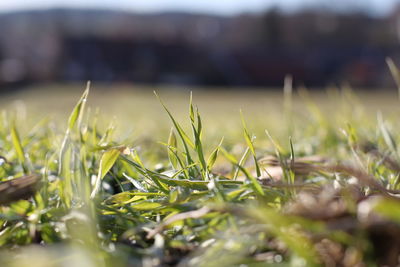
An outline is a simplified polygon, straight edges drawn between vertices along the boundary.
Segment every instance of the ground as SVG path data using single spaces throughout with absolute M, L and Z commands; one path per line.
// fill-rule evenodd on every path
M 398 264 L 400 230 L 398 212 L 400 205 L 398 200 L 400 160 L 397 144 L 400 138 L 397 125 L 398 97 L 396 90 L 355 91 L 345 88 L 311 92 L 304 89 L 294 90 L 217 90 L 194 88 L 182 89 L 159 87 L 109 86 L 92 84 L 90 94 L 79 85 L 37 87 L 1 96 L 0 103 L 4 110 L 0 118 L 1 229 L 0 233 L 1 263 L 6 266 L 58 266 L 72 264 L 83 266 L 261 266 L 268 264 L 300 266 L 364 266 L 370 264 Z

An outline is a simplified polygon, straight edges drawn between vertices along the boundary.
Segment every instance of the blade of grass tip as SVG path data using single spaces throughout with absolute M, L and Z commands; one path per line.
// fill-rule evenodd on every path
M 261 176 L 261 172 L 260 167 L 258 163 L 254 147 L 253 142 L 255 138 L 255 136 L 250 137 L 250 135 L 247 129 L 247 128 L 242 111 L 243 110 L 240 110 L 240 114 L 242 122 L 244 133 L 244 137 L 248 146 L 249 147 L 253 157 L 256 169 L 257 178 Z
M 93 190 L 92 189 L 91 198 L 93 199 L 96 195 L 98 192 L 100 188 L 101 181 L 113 166 L 123 150 L 124 149 L 118 148 L 113 148 L 103 153 L 102 157 L 101 157 L 99 170 L 96 179 Z
M 290 167 L 285 157 L 282 153 L 276 152 L 278 153 L 277 155 L 279 162 L 279 164 L 282 170 L 283 174 L 284 181 L 285 181 L 289 184 L 294 184 L 294 173 L 290 164 Z M 289 191 L 292 196 L 294 195 L 295 191 L 293 190 L 294 191 Z
M 90 89 L 90 82 L 88 82 L 87 85 L 86 89 L 70 115 L 68 121 L 68 127 L 64 136 L 64 138 L 61 145 L 59 157 L 59 166 L 58 173 L 61 174 L 62 170 L 62 158 L 63 158 L 70 134 L 74 127 L 77 121 L 79 126 L 80 122 Z
M 190 92 L 189 111 L 190 119 L 193 133 L 195 141 L 195 150 L 197 154 L 198 158 L 200 162 L 202 175 L 205 180 L 208 180 L 209 178 L 207 166 L 204 156 L 201 139 L 202 129 L 201 117 L 197 108 L 195 109 L 193 105 L 193 94 L 194 93 Z M 197 128 L 196 125 L 196 118 L 197 120 Z
M 170 118 L 181 139 L 184 146 L 185 151 L 187 159 L 187 163 L 190 164 L 194 163 L 190 155 L 189 146 L 193 149 L 195 148 L 195 145 L 193 143 L 176 120 L 174 118 L 161 99 L 155 91 L 154 92 L 154 93 L 157 98 Z
M 221 140 L 218 145 L 213 151 L 210 155 L 207 161 L 207 168 L 210 173 L 211 171 L 211 170 L 216 161 L 217 157 L 218 157 L 218 153 L 222 144 L 224 140 L 224 137 L 222 137 Z
M 23 169 L 24 173 L 24 174 L 28 174 L 29 171 L 26 164 L 26 160 L 24 150 L 22 146 L 20 138 L 18 132 L 16 128 L 15 121 L 13 121 L 11 127 L 11 137 L 13 145 L 17 155 L 17 157 Z
M 342 131 L 347 140 L 349 147 L 349 148 L 355 159 L 360 168 L 365 169 L 366 167 L 362 161 L 360 157 L 357 152 L 356 153 L 355 147 L 358 143 L 357 133 L 355 128 L 350 124 L 352 123 L 347 123 L 346 126 L 346 130 L 343 129 Z
M 99 141 L 98 145 L 101 147 L 103 147 L 109 145 L 110 140 L 113 134 L 114 134 L 115 128 L 115 124 L 116 118 L 114 117 L 112 121 L 111 121 L 107 127 L 107 128 L 104 134 Z
M 290 149 L 291 155 L 291 165 L 289 171 L 290 169 L 290 180 L 291 184 L 294 184 L 294 173 L 292 169 L 294 165 L 295 159 L 294 147 L 293 146 L 292 138 L 293 137 L 289 136 Z
M 209 180 L 209 176 L 206 161 L 205 161 L 203 149 L 201 139 L 202 129 L 202 125 L 200 116 L 198 111 L 196 108 L 197 127 L 197 129 L 193 121 L 192 124 L 192 129 L 194 134 L 195 142 L 195 149 L 198 156 L 199 162 L 200 160 L 201 169 L 203 177 L 205 180 Z
M 265 130 L 265 132 L 267 136 L 273 145 L 275 149 L 276 154 L 277 156 L 283 153 L 284 150 L 283 149 L 277 142 L 273 139 L 268 130 Z
M 289 140 L 290 148 L 291 152 L 290 150 L 291 156 L 291 164 L 293 165 L 295 160 L 295 156 L 293 144 L 291 135 L 290 137 L 289 135 Z
M 192 123 L 193 124 L 194 124 L 195 118 L 194 109 L 192 99 L 193 101 L 193 93 L 191 90 L 190 94 L 189 107 L 189 111 L 190 119 Z
M 395 141 L 393 136 L 389 131 L 386 126 L 381 113 L 379 112 L 377 116 L 378 124 L 384 140 L 386 144 L 395 154 L 397 158 L 398 159 L 399 159 L 399 155 L 398 154 L 396 141 Z
M 168 146 L 168 157 L 171 164 L 174 169 L 177 169 L 178 165 L 178 161 L 175 154 L 174 154 L 172 150 L 174 149 L 177 150 L 177 141 L 176 136 L 172 128 L 171 128 L 168 140 L 167 148 Z
M 292 101 L 293 95 L 293 79 L 291 75 L 286 75 L 284 79 L 284 86 L 283 90 L 284 96 L 284 111 L 285 121 L 287 125 L 287 129 L 289 135 L 292 131 L 292 118 L 293 110 L 292 105 L 293 99 Z
M 399 70 L 392 59 L 388 57 L 387 59 L 386 57 L 386 62 L 388 66 L 392 76 L 398 88 L 398 96 L 400 100 L 400 74 Z
M 86 103 L 90 88 L 90 83 L 88 80 L 86 88 L 80 99 L 74 108 L 69 118 L 68 122 L 68 126 L 70 130 L 71 131 L 74 127 L 77 122 L 78 122 L 78 127 L 81 122 L 85 105 Z
M 201 165 L 202 173 L 205 180 L 208 180 L 208 173 L 207 166 L 205 160 L 201 141 L 202 127 L 201 118 L 197 106 L 195 110 L 193 103 L 193 93 L 191 90 L 190 94 L 189 107 L 189 114 L 193 133 L 195 141 L 194 147 Z M 196 118 L 197 120 L 197 128 L 196 125 Z
M 85 91 L 81 98 L 81 107 L 80 107 L 77 119 L 77 129 L 80 129 L 81 127 L 83 117 L 87 101 L 87 98 L 90 90 L 91 82 L 89 81 L 88 80 Z
M 92 133 L 92 145 L 97 144 L 99 143 L 100 135 L 98 132 L 97 128 L 99 115 L 99 108 L 96 108 L 94 116 L 92 119 L 92 129 L 91 127 Z
M 243 166 L 243 165 L 247 159 L 248 155 L 249 157 L 250 152 L 250 148 L 248 146 L 240 159 L 238 163 L 239 166 Z M 236 167 L 236 168 L 235 172 L 233 176 L 233 180 L 237 180 L 238 174 L 239 176 L 240 168 Z
M 283 149 L 277 144 L 268 131 L 269 130 L 265 130 L 265 132 L 269 139 L 273 145 L 275 149 L 275 153 L 279 161 L 283 174 L 284 179 L 290 184 L 291 182 L 293 185 L 294 181 L 294 174 L 290 167 L 289 169 L 286 162 L 286 161 L 283 155 Z M 293 196 L 295 191 L 289 191 L 289 193 L 292 197 Z M 294 151 L 293 153 L 293 158 L 294 156 Z

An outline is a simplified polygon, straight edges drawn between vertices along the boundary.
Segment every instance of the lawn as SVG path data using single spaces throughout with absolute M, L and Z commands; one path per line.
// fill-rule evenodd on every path
M 93 84 L 89 92 L 82 86 L 63 86 L 55 85 L 15 92 L 1 97 L 0 102 L 3 108 L 0 118 L 0 224 L 1 266 L 263 266 L 336 266 L 397 265 L 400 252 L 400 212 L 399 189 L 400 155 L 397 145 L 400 139 L 398 123 L 399 101 L 396 90 L 376 91 L 354 91 L 348 88 L 330 88 L 318 93 L 300 89 L 292 91 L 288 83 L 285 90 L 217 90 L 194 88 L 192 95 L 188 89 L 121 86 L 117 87 Z

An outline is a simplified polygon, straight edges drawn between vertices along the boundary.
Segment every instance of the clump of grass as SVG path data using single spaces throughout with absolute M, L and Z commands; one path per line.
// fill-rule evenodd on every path
M 400 201 L 398 135 L 394 126 L 380 116 L 374 125 L 367 116 L 353 119 L 341 109 L 328 119 L 303 89 L 300 93 L 308 110 L 307 123 L 293 110 L 291 79 L 287 77 L 284 102 L 286 124 L 278 125 L 284 132 L 283 138 L 267 134 L 256 138 L 242 113 L 243 139 L 235 141 L 240 146 L 224 145 L 223 133 L 214 144 L 204 144 L 202 118 L 190 95 L 188 116 L 189 127 L 183 126 L 157 95 L 171 122 L 172 128 L 166 141 L 159 144 L 166 152 L 148 151 L 155 144 L 139 148 L 134 142 L 120 143 L 113 140 L 114 124 L 110 124 L 103 132 L 98 129 L 98 114 L 91 115 L 86 106 L 89 90 L 89 85 L 70 115 L 66 130 L 56 129 L 48 122 L 41 122 L 27 134 L 21 134 L 18 130 L 19 121 L 5 111 L 0 118 L 0 201 L 0 226 L 1 266 L 63 266 L 71 264 L 86 266 L 245 266 L 272 264 L 289 264 L 295 266 L 360 266 L 371 264 L 398 265 L 400 228 L 399 219 Z M 344 99 L 353 105 L 355 96 L 347 90 Z

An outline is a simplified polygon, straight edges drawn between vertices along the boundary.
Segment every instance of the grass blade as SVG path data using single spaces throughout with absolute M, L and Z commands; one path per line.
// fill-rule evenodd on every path
M 22 167 L 25 174 L 26 174 L 29 172 L 27 167 L 26 164 L 26 160 L 24 150 L 22 146 L 20 138 L 14 122 L 13 121 L 11 128 L 11 137 L 13 145 L 17 155 L 19 161 Z
M 59 159 L 59 163 L 58 174 L 61 175 L 63 166 L 63 158 L 66 151 L 66 150 L 70 136 L 71 133 L 76 123 L 77 122 L 78 122 L 78 126 L 80 126 L 81 119 L 83 115 L 84 109 L 86 103 L 90 88 L 90 82 L 88 82 L 87 85 L 86 89 L 70 115 L 68 121 L 68 127 L 65 134 L 60 148 Z
M 257 178 L 261 176 L 261 172 L 260 167 L 257 160 L 255 149 L 253 143 L 255 136 L 250 137 L 250 135 L 247 129 L 247 128 L 242 111 L 240 111 L 241 118 L 244 132 L 244 137 L 249 148 L 253 157 L 256 169 Z
M 261 195 L 265 195 L 265 194 L 260 184 L 257 180 L 257 179 L 252 176 L 243 166 L 239 165 L 234 157 L 224 149 L 222 147 L 220 150 L 229 161 L 240 169 L 246 177 L 250 182 L 252 186 L 257 193 Z
M 76 123 L 77 123 L 78 127 L 79 127 L 83 114 L 90 88 L 90 82 L 87 82 L 87 85 L 85 90 L 80 99 L 74 108 L 68 120 L 68 127 L 71 131 L 73 129 Z
M 177 141 L 176 136 L 172 128 L 168 139 L 168 145 L 167 143 L 168 151 L 168 157 L 171 164 L 174 169 L 177 169 L 178 165 L 178 161 L 177 156 L 173 151 L 173 150 L 177 150 Z
M 101 159 L 100 161 L 100 165 L 97 177 L 94 186 L 93 190 L 91 194 L 91 198 L 94 198 L 98 192 L 100 188 L 101 181 L 112 167 L 118 158 L 121 153 L 121 148 L 114 148 L 107 151 L 103 154 Z
M 390 58 L 386 58 L 386 62 L 388 66 L 392 76 L 395 82 L 397 87 L 398 87 L 398 96 L 400 100 L 400 74 L 399 70 L 392 59 Z
M 187 160 L 187 164 L 191 164 L 194 163 L 190 154 L 189 147 L 191 147 L 193 149 L 196 147 L 179 124 L 172 115 L 156 92 L 154 92 L 154 93 L 161 104 L 165 110 L 166 111 L 179 135 L 184 146 L 184 148 L 186 155 Z
M 222 145 L 224 138 L 222 138 L 220 142 L 216 148 L 213 151 L 210 155 L 207 161 L 207 168 L 209 172 L 210 172 L 217 159 L 220 148 Z

